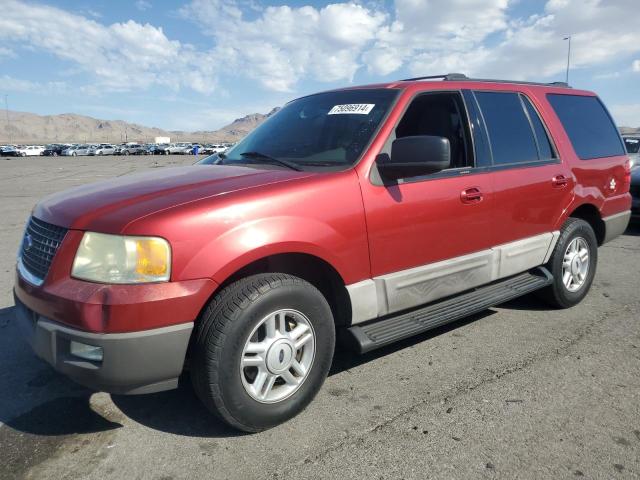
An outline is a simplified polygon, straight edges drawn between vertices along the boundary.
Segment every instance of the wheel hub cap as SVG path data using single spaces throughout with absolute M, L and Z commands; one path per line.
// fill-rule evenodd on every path
M 274 403 L 284 400 L 297 391 L 309 375 L 315 355 L 315 333 L 313 327 L 307 317 L 299 311 L 287 309 L 277 311 L 263 318 L 254 328 L 245 344 L 240 361 L 240 372 L 242 383 L 247 394 L 260 403 Z
M 563 285 L 571 292 L 577 292 L 585 283 L 587 278 L 589 267 L 589 246 L 583 238 L 579 237 L 572 240 L 567 247 L 563 258 L 562 275 Z
M 284 339 L 279 341 L 274 342 L 267 352 L 266 359 L 266 363 L 267 367 L 271 373 L 278 374 L 290 368 L 294 355 L 294 348 L 290 341 Z

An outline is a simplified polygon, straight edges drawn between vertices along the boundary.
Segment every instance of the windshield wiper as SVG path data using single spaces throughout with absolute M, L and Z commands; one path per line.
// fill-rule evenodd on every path
M 267 163 L 276 164 L 284 166 L 296 171 L 303 171 L 296 163 L 280 159 L 275 158 L 257 151 L 240 152 L 240 156 L 248 158 L 260 159 L 265 161 Z

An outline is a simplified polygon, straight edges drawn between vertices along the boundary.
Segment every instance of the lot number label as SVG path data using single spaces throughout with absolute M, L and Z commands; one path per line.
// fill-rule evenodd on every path
M 342 105 L 335 105 L 328 113 L 328 115 L 341 114 L 362 114 L 367 115 L 374 108 L 375 104 L 344 104 Z

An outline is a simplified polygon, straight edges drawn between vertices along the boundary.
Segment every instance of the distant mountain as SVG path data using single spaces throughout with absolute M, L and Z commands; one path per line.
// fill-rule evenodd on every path
M 640 134 L 640 127 L 635 127 L 637 128 L 623 126 L 618 128 L 622 134 Z
M 268 114 L 254 113 L 237 119 L 216 131 L 169 131 L 158 128 L 148 127 L 119 120 L 103 120 L 71 113 L 41 116 L 33 113 L 9 111 L 10 133 L 4 112 L 0 112 L 0 144 L 9 142 L 9 136 L 12 143 L 40 144 L 59 142 L 105 142 L 118 143 L 126 141 L 132 141 L 144 143 L 153 141 L 155 137 L 170 137 L 171 141 L 224 142 L 236 142 L 245 136 L 270 116 L 277 112 L 280 108 L 274 108 Z M 624 134 L 640 134 L 640 127 L 631 127 L 621 126 L 619 131 Z
M 7 143 L 11 137 L 11 143 L 26 143 L 83 142 L 107 142 L 118 143 L 126 141 L 145 142 L 152 142 L 155 137 L 170 137 L 171 141 L 226 142 L 237 142 L 279 109 L 275 108 L 267 114 L 254 113 L 238 119 L 218 130 L 190 132 L 184 131 L 169 131 L 153 127 L 148 127 L 119 120 L 103 120 L 81 115 L 69 113 L 57 115 L 40 115 L 24 112 L 9 111 L 9 124 L 3 111 L 0 117 L 0 143 Z

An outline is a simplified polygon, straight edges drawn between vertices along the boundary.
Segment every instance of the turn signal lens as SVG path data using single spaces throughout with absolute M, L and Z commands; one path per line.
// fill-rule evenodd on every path
M 167 242 L 161 239 L 155 238 L 150 238 L 146 239 L 137 239 L 136 242 L 137 257 L 136 272 L 144 276 L 165 276 L 169 268 L 168 263 L 169 254 Z

